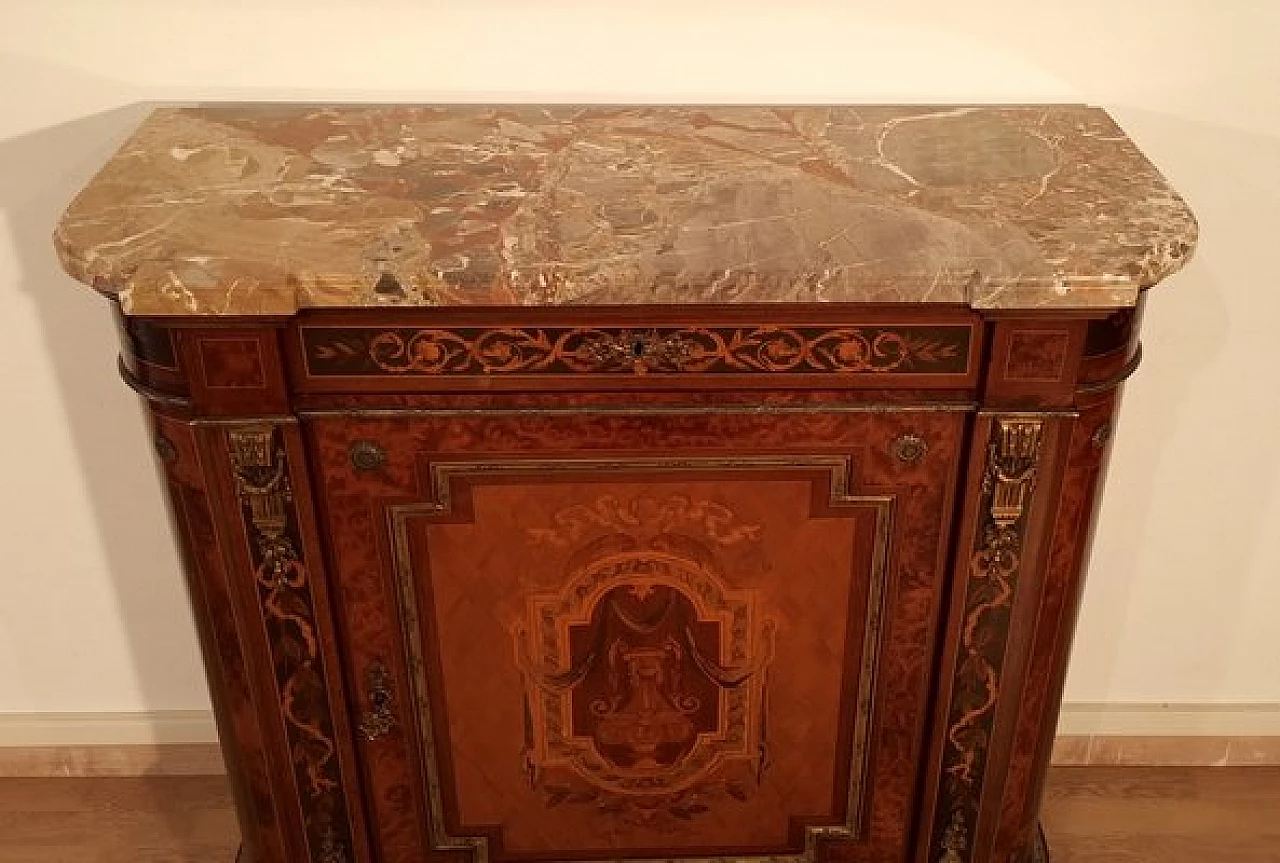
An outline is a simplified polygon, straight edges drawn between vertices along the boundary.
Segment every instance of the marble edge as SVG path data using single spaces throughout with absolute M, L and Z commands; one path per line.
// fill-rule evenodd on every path
M 1145 279 L 1136 280 L 1126 276 L 1100 274 L 1097 278 L 1075 277 L 1047 282 L 1039 279 L 980 283 L 970 286 L 967 306 L 976 311 L 1063 309 L 1101 311 L 1133 307 L 1141 294 L 1184 269 L 1196 254 L 1201 230 L 1193 210 L 1156 165 L 1147 159 L 1148 165 L 1182 205 L 1189 224 L 1184 249 Z M 72 250 L 63 234 L 63 221 L 95 178 L 98 172 L 64 207 L 52 232 L 53 245 L 65 274 L 117 303 L 125 316 L 220 318 L 225 317 L 289 317 L 305 310 L 351 310 L 373 308 L 445 308 L 437 305 L 378 301 L 361 304 L 309 304 L 298 300 L 297 292 L 270 291 L 265 293 L 278 301 L 253 310 L 220 311 L 203 304 L 195 311 L 174 302 L 172 308 L 137 308 L 131 299 L 132 286 L 93 272 L 92 264 Z M 604 102 L 537 100 L 524 101 L 512 100 L 501 104 L 582 107 L 846 107 L 855 104 L 847 102 L 622 101 Z M 895 101 L 856 103 L 875 107 L 1019 108 L 1055 107 L 1096 109 L 1122 131 L 1111 112 L 1101 104 L 1079 101 L 918 103 Z M 150 102 L 151 110 L 105 162 L 104 167 L 131 143 L 145 125 L 164 112 L 205 106 L 260 105 L 264 100 L 184 100 Z M 497 103 L 469 100 L 424 102 L 345 100 L 265 100 L 273 104 L 389 107 L 403 105 L 478 107 Z M 707 308 L 731 303 L 643 303 L 644 308 Z M 893 307 L 915 304 L 910 301 L 901 302 L 878 300 L 858 305 Z M 592 304 L 565 304 L 551 308 L 588 309 Z M 368 286 L 352 284 L 351 289 L 362 290 Z

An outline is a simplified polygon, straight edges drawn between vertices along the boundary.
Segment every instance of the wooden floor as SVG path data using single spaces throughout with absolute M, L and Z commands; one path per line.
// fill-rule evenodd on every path
M 1045 816 L 1055 863 L 1280 863 L 1280 768 L 1081 768 L 1057 768 L 1052 775 Z M 236 828 L 225 783 L 220 777 L 147 777 L 94 779 L 0 779 L 0 862 L 16 863 L 231 863 Z

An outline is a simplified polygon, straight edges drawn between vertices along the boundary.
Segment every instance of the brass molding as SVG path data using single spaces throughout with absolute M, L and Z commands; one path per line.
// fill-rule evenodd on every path
M 779 415 L 837 413 L 969 413 L 979 409 L 974 401 L 938 404 L 849 403 L 786 405 L 774 405 L 755 403 L 736 405 L 606 405 L 521 407 L 505 408 L 342 408 L 297 410 L 296 416 L 303 419 L 348 418 L 443 417 L 618 415 L 629 416 L 643 416 L 747 414 Z
M 269 425 L 280 426 L 297 425 L 299 421 L 297 416 L 291 415 L 253 415 L 251 416 L 223 417 L 198 417 L 185 420 L 187 424 L 197 427 L 223 427 L 232 428 L 249 425 Z
M 1113 389 L 1121 385 L 1136 372 L 1142 362 L 1143 350 L 1141 342 L 1136 345 L 1134 353 L 1121 369 L 1115 374 L 1100 381 L 1084 384 L 1076 388 L 1076 395 L 1095 394 Z
M 145 383 L 130 371 L 125 362 L 123 355 L 118 355 L 117 364 L 117 370 L 120 377 L 128 387 L 148 401 L 157 404 L 188 410 L 192 409 L 193 403 L 191 398 L 165 393 Z
M 429 500 L 387 507 L 402 629 L 409 655 L 411 693 L 423 748 L 432 846 L 439 851 L 472 851 L 474 863 L 491 863 L 488 837 L 452 835 L 446 828 L 439 760 L 440 743 L 436 739 L 421 631 L 408 530 L 410 519 L 450 514 L 453 506 L 452 479 L 462 476 L 496 476 L 538 472 L 564 472 L 598 476 L 599 472 L 766 470 L 829 471 L 829 506 L 840 508 L 862 506 L 874 507 L 876 521 L 866 619 L 862 640 L 862 659 L 857 692 L 845 824 L 834 826 L 806 826 L 803 852 L 796 854 L 746 855 L 734 856 L 735 863 L 814 863 L 821 843 L 855 839 L 862 832 L 871 724 L 874 705 L 873 691 L 882 640 L 889 551 L 895 502 L 892 495 L 859 495 L 852 492 L 851 459 L 847 456 L 810 456 L 750 457 L 692 458 L 473 461 L 432 464 Z M 684 863 L 723 863 L 723 857 L 684 857 Z M 667 858 L 636 858 L 630 863 L 671 863 Z M 612 858 L 590 858 L 581 863 L 613 863 Z

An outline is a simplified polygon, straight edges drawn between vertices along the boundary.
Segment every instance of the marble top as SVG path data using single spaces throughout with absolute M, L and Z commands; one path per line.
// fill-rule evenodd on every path
M 1082 105 L 718 107 L 215 103 L 157 108 L 73 202 L 56 228 L 55 243 L 69 274 L 117 298 L 132 315 L 275 315 L 321 307 L 850 302 L 967 304 L 975 308 L 1119 308 L 1187 262 L 1196 239 L 1196 223 L 1186 204 L 1102 109 Z

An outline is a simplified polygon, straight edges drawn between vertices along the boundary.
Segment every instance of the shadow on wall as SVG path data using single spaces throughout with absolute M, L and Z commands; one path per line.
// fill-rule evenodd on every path
M 1268 509 L 1280 486 L 1280 452 L 1275 441 L 1275 386 L 1270 353 L 1280 321 L 1280 305 L 1269 288 L 1260 296 L 1258 281 L 1280 220 L 1280 138 L 1123 106 L 1112 109 L 1117 119 L 1171 179 L 1197 214 L 1201 231 L 1196 257 L 1184 273 L 1151 291 L 1143 324 L 1144 364 L 1126 388 L 1093 554 L 1067 694 L 1067 701 L 1266 700 L 1244 690 L 1237 675 L 1242 643 L 1264 637 L 1261 629 L 1250 627 L 1250 599 L 1267 577 Z M 1260 678 L 1248 684 L 1257 692 L 1275 688 Z
M 155 708 L 173 707 L 173 690 L 192 692 L 192 684 L 173 683 L 196 667 L 195 639 L 173 643 L 192 629 L 182 612 L 157 617 L 157 598 L 182 596 L 182 583 L 174 576 L 177 557 L 164 520 L 159 477 L 147 456 L 145 422 L 136 398 L 123 388 L 115 374 L 116 337 L 109 302 L 65 276 L 52 247 L 51 232 L 65 206 L 149 110 L 147 105 L 133 105 L 0 142 L 0 204 L 8 221 L 18 259 L 19 287 L 31 297 L 40 318 L 46 358 L 60 389 L 61 405 L 77 451 L 67 456 L 76 460 L 96 519 L 100 543 L 129 643 L 142 697 Z M 66 543 L 84 542 L 87 538 L 62 536 Z M 5 612 L 22 615 L 24 609 L 10 608 Z M 44 671 L 56 675 L 56 667 Z
M 39 316 L 46 362 L 57 382 L 61 405 L 76 451 L 65 455 L 78 466 L 98 528 L 98 537 L 78 537 L 52 531 L 50 536 L 72 545 L 98 541 L 105 557 L 99 566 L 110 575 L 144 703 L 157 709 L 192 706 L 174 701 L 199 690 L 189 679 L 198 666 L 192 628 L 182 603 L 182 581 L 176 576 L 177 556 L 166 527 L 159 476 L 149 456 L 143 411 L 115 374 L 117 343 L 109 302 L 64 274 L 52 246 L 52 229 L 69 201 L 148 112 L 149 106 L 139 104 L 95 115 L 0 142 L 0 203 L 12 234 L 20 289 L 30 297 Z M 97 633 L 71 632 L 58 635 L 90 645 L 105 640 Z M 71 585 L 93 578 L 94 572 L 68 574 Z M 30 609 L 7 608 L 4 615 L 30 615 Z M 43 667 L 41 673 L 59 679 L 58 669 Z M 116 621 L 102 621 L 105 633 L 114 631 Z M 55 632 L 60 620 L 50 619 L 46 625 Z M 28 472 L 26 481 L 36 482 L 35 472 Z M 38 655 L 39 645 L 31 645 L 30 655 Z M 24 433 L 41 434 L 38 427 Z M 22 497 L 14 490 L 14 504 Z
M 58 382 L 63 411 L 77 451 L 66 455 L 76 460 L 99 527 L 99 539 L 124 626 L 143 698 L 155 708 L 173 707 L 174 679 L 194 666 L 195 642 L 173 644 L 175 634 L 192 631 L 188 621 L 171 614 L 157 621 L 157 594 L 180 595 L 181 585 L 174 577 L 177 558 L 165 527 L 158 475 L 138 443 L 147 441 L 140 405 L 115 377 L 116 340 L 109 302 L 65 276 L 52 247 L 52 229 L 69 201 L 148 111 L 147 105 L 133 105 L 0 142 L 0 198 L 18 255 L 19 287 L 30 296 L 40 317 L 46 360 Z M 84 542 L 87 538 L 62 536 L 66 543 Z M 25 609 L 9 608 L 4 612 L 22 616 Z M 176 689 L 191 691 L 190 684 Z
M 143 705 L 150 709 L 188 708 L 203 686 L 194 631 L 187 609 L 175 546 L 168 527 L 159 471 L 152 454 L 145 415 L 136 397 L 121 383 L 114 368 L 118 347 L 110 302 L 64 274 L 52 245 L 52 231 L 64 208 L 150 110 L 147 104 L 134 104 L 0 142 L 0 205 L 12 233 L 20 288 L 30 297 L 38 313 L 46 362 L 52 370 L 75 451 L 65 455 L 77 464 L 97 526 L 97 537 L 79 537 L 51 532 L 70 544 L 96 541 L 104 556 L 98 568 L 110 579 Z M 174 844 L 192 840 L 186 811 L 161 802 L 162 787 L 145 780 L 139 794 L 155 798 L 155 811 L 163 813 Z M 118 622 L 102 621 L 103 632 L 66 631 L 53 636 L 91 645 L 108 639 Z M 236 832 L 221 823 L 213 839 L 220 860 L 230 853 L 223 847 Z M 0 607 L 0 615 L 30 615 L 30 609 Z M 62 675 L 45 660 L 39 673 L 58 679 Z M 98 573 L 86 572 L 69 579 L 79 587 Z M 61 621 L 54 617 L 46 625 L 55 633 Z M 40 645 L 31 645 L 27 656 L 38 656 Z M 188 859 L 214 859 L 196 854 Z

